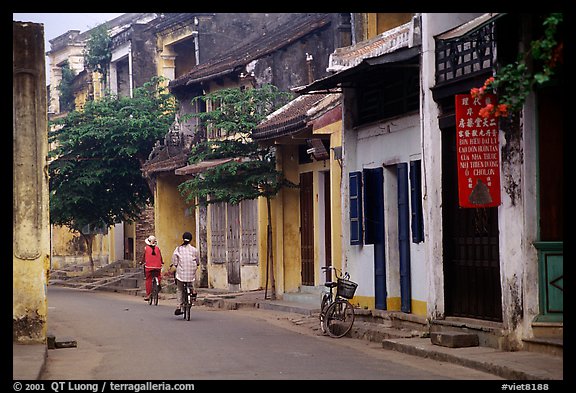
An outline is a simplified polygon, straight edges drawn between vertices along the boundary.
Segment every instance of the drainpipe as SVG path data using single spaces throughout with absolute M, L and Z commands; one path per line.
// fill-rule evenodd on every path
M 353 13 L 350 13 L 351 17 L 351 44 L 354 45 L 356 44 L 356 22 L 355 13 L 351 12 Z
M 191 32 L 194 40 L 195 46 L 195 55 L 196 65 L 199 65 L 200 63 L 199 52 L 199 32 L 196 30 Z
M 128 55 L 129 78 L 129 97 L 133 99 L 133 88 L 134 84 L 133 79 L 133 64 L 132 47 L 131 42 L 129 42 Z
M 307 53 L 306 54 L 306 59 L 308 75 L 308 84 L 312 84 L 314 82 L 312 66 L 313 57 L 311 54 Z

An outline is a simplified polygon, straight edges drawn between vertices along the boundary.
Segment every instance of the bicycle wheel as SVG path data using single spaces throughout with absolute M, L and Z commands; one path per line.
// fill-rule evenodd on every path
M 326 311 L 330 303 L 330 294 L 328 293 L 324 293 L 322 297 L 320 311 L 319 315 L 320 325 L 321 330 L 323 334 L 326 334 L 326 330 L 324 320 L 325 322 L 325 319 Z
M 184 291 L 184 302 L 182 306 L 183 312 L 183 317 L 184 319 L 189 321 L 190 319 L 190 312 L 191 306 L 190 299 L 191 295 L 190 292 L 190 288 L 186 284 L 183 289 Z
M 150 306 L 151 305 L 152 305 L 154 301 L 155 292 L 156 284 L 155 280 L 153 278 L 152 283 L 152 287 L 148 301 Z
M 158 281 L 156 277 L 154 277 L 152 283 L 152 287 L 151 294 L 149 299 L 149 303 L 150 305 L 155 304 L 153 305 L 158 305 Z
M 342 337 L 350 331 L 354 322 L 355 315 L 353 306 L 345 299 L 338 299 L 327 308 L 325 318 L 325 329 L 331 337 L 338 338 Z

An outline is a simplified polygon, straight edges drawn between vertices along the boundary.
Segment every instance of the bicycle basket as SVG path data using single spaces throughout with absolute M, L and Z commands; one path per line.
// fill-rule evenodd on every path
M 340 296 L 349 299 L 353 298 L 354 296 L 355 291 L 358 285 L 358 284 L 348 280 L 342 279 L 339 278 L 337 284 L 337 296 Z

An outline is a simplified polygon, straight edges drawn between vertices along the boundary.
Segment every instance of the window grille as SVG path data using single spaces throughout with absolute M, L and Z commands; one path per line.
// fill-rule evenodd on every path
M 492 22 L 463 36 L 445 40 L 436 38 L 436 85 L 439 85 L 456 80 L 463 77 L 467 77 L 490 69 L 495 65 L 496 52 L 495 23 Z

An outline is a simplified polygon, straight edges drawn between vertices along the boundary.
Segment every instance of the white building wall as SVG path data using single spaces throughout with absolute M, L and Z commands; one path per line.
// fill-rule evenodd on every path
M 384 197 L 385 245 L 385 259 L 387 282 L 387 297 L 400 298 L 400 290 L 399 259 L 397 227 L 397 201 L 396 164 L 421 159 L 421 152 L 419 114 L 413 114 L 351 130 L 345 131 L 346 137 L 345 157 L 346 173 L 384 166 Z M 348 232 L 344 236 L 344 254 L 347 261 L 347 268 L 354 280 L 359 283 L 356 295 L 374 297 L 374 245 L 349 245 L 349 226 L 345 224 L 343 231 Z M 412 299 L 426 302 L 427 296 L 426 261 L 424 243 L 411 243 L 410 252 Z M 343 182 L 345 190 L 345 223 L 349 222 L 348 216 L 349 212 L 347 198 L 349 193 L 347 180 Z

